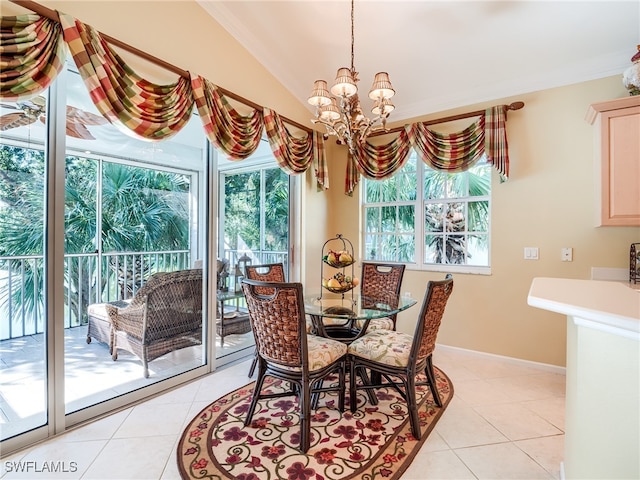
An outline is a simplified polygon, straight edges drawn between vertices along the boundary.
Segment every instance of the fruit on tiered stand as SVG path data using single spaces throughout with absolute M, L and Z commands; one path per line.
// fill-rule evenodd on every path
M 360 283 L 358 278 L 345 275 L 341 272 L 337 272 L 333 277 L 329 278 L 322 278 L 322 286 L 326 289 L 334 293 L 343 293 L 348 291 L 354 288 Z
M 341 268 L 354 264 L 353 256 L 349 252 L 345 250 L 337 251 L 329 250 L 327 254 L 323 259 L 329 265 L 337 268 Z

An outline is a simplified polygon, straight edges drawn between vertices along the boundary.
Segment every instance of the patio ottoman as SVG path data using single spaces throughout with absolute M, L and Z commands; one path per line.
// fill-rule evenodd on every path
M 86 342 L 91 344 L 92 338 L 108 345 L 110 354 L 112 353 L 113 341 L 113 334 L 111 326 L 111 322 L 109 318 L 105 307 L 107 303 L 90 304 L 87 309 L 88 317 L 88 328 Z M 126 307 L 130 304 L 131 300 L 121 300 L 119 301 L 109 302 L 107 304 L 120 308 Z

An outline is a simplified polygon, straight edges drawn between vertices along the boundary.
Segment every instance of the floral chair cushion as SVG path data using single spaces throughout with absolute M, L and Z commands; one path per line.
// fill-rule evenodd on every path
M 348 348 L 348 354 L 371 360 L 384 364 L 399 367 L 404 367 L 408 365 L 409 357 L 412 345 L 413 339 L 412 335 L 396 331 L 386 330 L 373 330 L 351 343 Z
M 307 335 L 309 370 L 312 372 L 325 367 L 335 362 L 347 353 L 347 347 L 344 343 L 334 340 L 314 335 Z M 294 367 L 280 366 L 282 368 L 293 371 L 300 371 L 300 367 Z
M 375 330 L 393 330 L 394 325 L 392 320 L 387 317 L 383 317 L 385 318 L 372 319 L 369 324 L 367 328 L 367 332 Z M 356 321 L 357 327 L 361 329 L 365 325 L 365 320 L 361 319 Z

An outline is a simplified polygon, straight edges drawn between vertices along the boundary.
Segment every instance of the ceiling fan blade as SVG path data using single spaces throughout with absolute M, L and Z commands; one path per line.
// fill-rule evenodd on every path
M 95 138 L 83 124 L 75 122 L 68 118 L 66 125 L 66 134 L 72 137 L 90 140 L 94 140 Z
M 67 106 L 67 117 L 74 120 L 74 122 L 81 123 L 85 125 L 104 125 L 108 123 L 108 120 L 101 116 L 88 112 L 84 111 L 72 106 Z
M 37 120 L 29 117 L 23 113 L 10 113 L 0 117 L 0 130 L 3 131 L 24 126 L 31 124 Z

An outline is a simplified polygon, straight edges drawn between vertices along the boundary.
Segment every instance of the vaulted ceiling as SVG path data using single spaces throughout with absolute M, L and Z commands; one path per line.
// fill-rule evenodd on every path
M 640 41 L 640 1 L 393 1 L 355 0 L 355 68 L 360 74 L 360 88 L 364 111 L 370 110 L 370 103 L 366 96 L 376 71 L 388 71 L 396 91 L 394 101 L 396 108 L 389 121 L 395 122 L 431 113 L 534 91 L 620 74 L 628 67 Z M 325 79 L 331 87 L 338 67 L 350 66 L 351 58 L 350 0 L 247 1 L 196 0 L 305 105 L 315 79 Z

